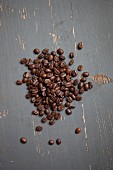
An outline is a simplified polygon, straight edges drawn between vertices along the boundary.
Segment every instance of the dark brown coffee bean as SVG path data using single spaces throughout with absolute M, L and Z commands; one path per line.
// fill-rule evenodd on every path
M 78 89 L 81 89 L 83 87 L 84 83 L 83 82 L 79 82 L 78 87 Z
M 54 120 L 55 119 L 57 120 L 61 118 L 61 114 L 60 113 L 56 113 L 54 116 Z
M 74 100 L 70 97 L 67 97 L 66 100 L 66 101 L 70 103 Z
M 56 142 L 57 145 L 60 145 L 61 143 L 61 139 L 57 139 Z
M 89 89 L 93 88 L 93 83 L 92 82 L 88 82 L 89 88 Z
M 47 119 L 50 120 L 54 119 L 53 118 L 53 116 L 51 115 L 47 115 Z
M 56 56 L 56 52 L 54 50 L 53 52 L 52 50 L 51 55 Z
M 83 94 L 84 92 L 84 88 L 83 86 L 80 90 L 79 88 L 79 94 Z
M 39 58 L 36 58 L 33 62 L 34 64 L 38 64 L 40 62 Z M 38 65 L 35 65 L 36 69 Z
M 71 75 L 72 70 L 69 68 L 66 69 L 66 74 Z
M 50 113 L 51 112 L 47 109 L 44 110 L 44 111 L 46 115 L 49 115 Z
M 26 58 L 22 58 L 20 61 L 21 64 L 26 64 L 27 60 Z
M 32 112 L 33 115 L 38 115 L 40 113 L 38 111 L 34 110 Z
M 17 80 L 16 83 L 18 85 L 22 85 L 23 83 L 23 81 L 21 80 Z
M 55 116 L 56 112 L 57 111 L 52 111 L 51 114 L 53 116 Z
M 27 95 L 26 93 L 26 98 L 29 99 L 31 98 L 31 94 L 29 92 Z
M 75 79 L 73 83 L 74 86 L 78 85 L 79 82 L 78 79 Z
M 44 115 L 44 111 L 42 110 L 39 111 L 39 116 L 42 117 Z
M 49 140 L 48 143 L 49 145 L 53 145 L 54 143 L 54 141 L 53 140 Z
M 61 60 L 65 60 L 65 56 L 60 55 L 59 58 Z
M 44 58 L 44 54 L 41 54 L 37 57 L 40 59 Z
M 65 107 L 69 107 L 70 105 L 69 101 L 68 103 L 67 101 L 65 104 Z
M 23 75 L 24 78 L 30 78 L 31 76 L 30 72 L 25 72 Z
M 76 101 L 78 101 L 82 100 L 82 97 L 80 96 L 76 96 Z
M 83 70 L 83 66 L 81 65 L 79 65 L 77 69 L 79 70 L 77 71 L 82 71 Z
M 88 91 L 89 87 L 88 83 L 85 83 L 84 86 L 84 90 L 87 91 Z
M 72 51 L 69 55 L 70 58 L 74 58 L 74 53 Z
M 74 64 L 74 60 L 72 58 L 69 63 L 70 66 Z
M 82 82 L 86 82 L 87 80 L 85 77 L 81 78 L 80 82 L 81 81 Z
M 68 109 L 74 109 L 76 107 L 74 106 L 69 106 Z
M 29 78 L 23 78 L 22 81 L 23 83 L 27 83 L 28 79 Z
M 73 93 L 70 97 L 74 100 L 76 99 L 76 97 Z M 74 91 L 74 93 L 75 93 L 75 92 Z
M 49 51 L 50 50 L 46 48 L 42 50 L 43 55 L 44 54 L 48 54 Z
M 72 113 L 72 111 L 71 110 L 67 108 L 66 110 L 66 114 L 69 115 L 73 114 Z
M 63 105 L 59 105 L 58 107 L 57 105 L 57 110 L 60 111 L 61 111 L 65 108 L 64 107 Z
M 39 126 L 37 126 L 35 130 L 38 131 L 38 132 L 43 130 L 43 127 Z
M 82 131 L 81 130 L 80 128 L 76 128 L 75 131 L 76 134 L 78 134 Z
M 74 88 L 73 86 L 69 88 L 70 93 L 71 92 L 74 92 L 75 90 L 75 86 Z
M 60 56 L 61 55 L 65 52 L 60 48 L 57 50 L 57 52 Z
M 79 42 L 78 47 L 78 49 L 82 49 L 84 46 L 83 42 Z
M 44 116 L 41 120 L 42 123 L 46 123 L 47 122 L 47 118 L 45 117 Z
M 76 89 L 74 93 L 75 96 L 78 96 L 78 90 Z
M 64 85 L 68 88 L 71 87 L 71 82 L 68 82 Z
M 26 144 L 27 142 L 27 138 L 26 137 L 22 137 L 21 136 L 20 141 L 22 144 Z
M 77 76 L 77 72 L 74 70 L 72 70 L 71 75 L 72 77 L 76 77 Z
M 55 121 L 54 120 L 50 120 L 49 123 L 49 125 L 54 125 L 55 123 Z
M 53 59 L 53 55 L 49 55 L 48 57 L 48 61 L 52 61 Z
M 39 54 L 40 52 L 40 50 L 36 48 L 33 50 L 34 54 Z
M 31 100 L 32 103 L 35 103 L 36 102 L 36 98 L 34 97 L 32 97 Z
M 89 75 L 89 73 L 87 72 L 83 72 L 82 76 L 84 77 L 88 77 Z

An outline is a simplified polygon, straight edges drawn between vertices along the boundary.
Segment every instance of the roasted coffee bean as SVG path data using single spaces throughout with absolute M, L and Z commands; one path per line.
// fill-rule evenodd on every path
M 73 94 L 72 93 L 71 97 L 74 101 L 76 98 L 77 97 Z
M 84 83 L 83 82 L 79 82 L 78 87 L 78 89 L 81 89 L 83 87 Z
M 60 111 L 61 111 L 65 108 L 64 107 L 63 105 L 59 105 L 58 107 L 57 105 L 57 110 Z
M 64 94 L 65 97 L 68 97 L 69 95 L 69 91 L 65 91 Z
M 47 118 L 45 117 L 44 116 L 41 120 L 42 123 L 46 123 L 47 122 Z
M 83 94 L 84 92 L 84 88 L 83 86 L 80 90 L 79 88 L 79 94 Z
M 20 140 L 21 143 L 23 144 L 27 143 L 27 138 L 25 137 L 21 137 Z
M 22 58 L 20 61 L 21 64 L 26 64 L 27 60 L 26 58 Z
M 81 81 L 82 82 L 86 82 L 87 80 L 85 77 L 81 78 L 80 82 Z
M 75 86 L 74 88 L 73 86 L 69 88 L 70 93 L 71 92 L 74 92 L 75 90 Z
M 31 94 L 29 92 L 27 95 L 26 93 L 26 98 L 29 99 L 31 98 Z
M 65 56 L 60 55 L 59 58 L 61 60 L 65 60 Z
M 69 107 L 70 105 L 69 101 L 68 103 L 67 101 L 65 104 L 65 107 Z
M 76 101 L 78 101 L 82 100 L 82 96 L 76 96 Z
M 35 103 L 36 102 L 36 98 L 34 97 L 32 97 L 31 100 L 32 103 Z
M 33 62 L 35 63 L 33 64 L 38 64 L 40 62 L 39 58 L 36 58 Z M 36 69 L 38 65 L 35 65 Z
M 89 88 L 89 89 L 93 88 L 93 83 L 92 82 L 88 82 Z
M 38 111 L 34 110 L 32 112 L 33 115 L 38 115 L 40 113 Z
M 47 115 L 47 119 L 50 120 L 54 119 L 53 118 L 53 116 L 51 115 Z
M 57 50 L 57 52 L 60 56 L 61 55 L 65 52 L 60 48 Z
M 71 88 L 71 82 L 67 82 L 65 85 L 65 87 L 69 88 L 70 86 Z
M 61 139 L 57 139 L 56 142 L 57 145 L 60 145 L 61 143 Z
M 38 131 L 38 132 L 43 130 L 43 127 L 39 126 L 37 126 L 35 130 Z
M 74 109 L 76 107 L 74 106 L 69 106 L 68 109 Z
M 51 114 L 53 116 L 55 116 L 56 112 L 57 111 L 52 111 Z
M 84 86 L 84 90 L 87 91 L 88 91 L 89 87 L 88 83 L 85 83 Z
M 23 83 L 27 83 L 28 79 L 27 78 L 23 78 L 22 81 Z
M 77 71 L 82 71 L 83 70 L 83 66 L 81 65 L 79 65 L 77 69 L 79 70 Z
M 72 51 L 69 55 L 70 58 L 74 58 L 74 53 Z
M 44 112 L 47 116 L 48 115 L 50 114 L 50 111 L 47 109 L 45 109 Z
M 35 74 L 37 70 L 36 69 L 32 69 L 31 72 L 31 74 Z
M 69 81 L 67 82 L 71 81 L 71 77 L 68 75 L 66 75 L 65 79 L 67 80 L 65 81 Z
M 73 114 L 72 113 L 72 112 L 68 107 L 66 110 L 66 114 L 69 115 Z
M 66 101 L 70 103 L 74 100 L 70 97 L 67 97 L 66 100 Z
M 40 50 L 36 48 L 33 50 L 34 54 L 39 54 L 40 52 Z
M 60 113 L 56 113 L 54 116 L 54 119 L 58 120 L 58 119 L 62 118 L 61 117 Z
M 30 78 L 31 76 L 30 72 L 25 72 L 23 75 L 24 78 Z
M 44 54 L 41 54 L 37 57 L 40 59 L 44 58 Z
M 74 60 L 72 58 L 69 63 L 69 67 L 70 66 L 74 64 Z
M 49 55 L 48 57 L 48 61 L 52 61 L 53 59 L 53 55 Z
M 77 76 L 77 72 L 74 70 L 72 70 L 71 75 L 72 77 L 76 77 Z
M 42 110 L 39 111 L 39 116 L 42 117 L 44 115 L 44 111 Z
M 50 120 L 49 123 L 49 125 L 54 125 L 55 123 L 55 121 L 54 120 Z
M 83 72 L 82 76 L 84 77 L 88 77 L 89 75 L 89 73 L 87 72 Z
M 80 128 L 76 128 L 75 131 L 76 134 L 78 134 L 82 131 L 81 130 Z
M 54 50 L 53 52 L 52 50 L 51 55 L 56 56 L 56 52 Z
M 54 144 L 54 140 L 49 140 L 48 143 L 49 145 L 53 145 Z
M 18 85 L 22 85 L 23 83 L 23 81 L 21 80 L 17 80 L 16 83 Z
M 78 79 L 75 79 L 73 83 L 74 86 L 78 85 L 79 82 Z
M 78 47 L 78 49 L 82 49 L 84 47 L 83 42 L 79 42 Z
M 44 54 L 48 54 L 49 51 L 50 50 L 46 48 L 42 50 L 43 55 Z

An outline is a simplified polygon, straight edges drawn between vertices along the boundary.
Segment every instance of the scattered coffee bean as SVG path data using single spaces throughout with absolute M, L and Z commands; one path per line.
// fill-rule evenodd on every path
M 57 52 L 60 56 L 61 55 L 65 52 L 60 48 L 57 50 Z
M 78 71 L 82 71 L 83 70 L 83 66 L 81 65 L 78 66 Z
M 72 113 L 71 109 L 67 108 L 66 110 L 66 114 L 69 115 L 73 114 Z
M 42 50 L 42 52 L 45 56 L 46 53 L 47 55 L 49 51 L 50 50 L 46 48 Z
M 48 143 L 49 145 L 53 145 L 54 144 L 54 140 L 49 140 Z
M 41 120 L 42 123 L 46 123 L 47 122 L 47 118 L 45 117 L 44 116 Z
M 20 61 L 21 64 L 26 64 L 27 63 L 27 59 L 26 58 L 22 58 Z
M 83 77 L 88 77 L 89 75 L 89 73 L 87 72 L 83 72 L 82 76 L 83 74 Z
M 69 106 L 68 109 L 74 109 L 76 107 L 74 106 Z
M 54 120 L 50 120 L 49 123 L 49 125 L 54 125 L 55 123 L 55 121 Z
M 74 86 L 78 85 L 79 82 L 78 79 L 75 79 L 73 83 Z
M 70 66 L 74 64 L 74 60 L 72 58 L 69 63 L 69 67 Z
M 23 137 L 21 137 L 20 140 L 20 142 L 24 144 L 27 143 L 27 138 Z
M 82 49 L 84 47 L 83 42 L 80 42 L 78 45 L 78 49 Z
M 88 83 L 85 83 L 84 86 L 84 90 L 87 91 L 88 91 L 89 87 Z
M 84 83 L 83 82 L 79 82 L 78 87 L 78 89 L 81 89 L 83 87 Z
M 56 52 L 54 50 L 53 52 L 52 50 L 51 55 L 56 56 Z
M 38 131 L 42 131 L 43 129 L 43 127 L 39 126 L 37 126 L 35 130 Z
M 34 54 L 39 54 L 40 52 L 40 50 L 36 48 L 33 50 Z
M 87 80 L 85 77 L 81 78 L 80 82 L 81 81 L 82 82 L 86 82 Z
M 83 86 L 80 90 L 79 88 L 79 94 L 83 94 L 84 92 L 84 88 Z
M 76 101 L 78 101 L 82 100 L 82 97 L 80 96 L 76 96 Z
M 23 84 L 22 80 L 17 80 L 16 83 L 18 85 L 22 85 Z
M 57 139 L 56 142 L 57 145 L 60 145 L 61 143 L 61 139 Z
M 93 83 L 92 82 L 88 82 L 89 88 L 89 89 L 93 88 Z
M 72 51 L 69 55 L 70 58 L 74 58 L 74 53 Z
M 32 112 L 33 115 L 38 115 L 40 113 L 38 111 L 34 110 Z
M 75 131 L 76 134 L 78 134 L 82 131 L 81 130 L 80 128 L 76 128 Z

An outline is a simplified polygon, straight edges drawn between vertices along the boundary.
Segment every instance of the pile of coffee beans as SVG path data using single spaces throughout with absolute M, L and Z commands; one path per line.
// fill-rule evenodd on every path
M 57 120 L 61 118 L 61 113 L 59 112 L 65 109 L 65 111 L 67 115 L 72 115 L 72 109 L 76 108 L 70 104 L 74 101 L 78 101 L 82 100 L 82 94 L 86 91 L 90 90 L 93 86 L 92 82 L 87 82 L 87 78 L 90 74 L 87 72 L 82 72 L 81 77 L 81 79 L 77 78 L 78 73 L 79 72 L 83 71 L 83 66 L 81 65 L 80 64 L 77 68 L 78 72 L 75 69 L 68 68 L 74 63 L 74 54 L 72 51 L 69 55 L 70 59 L 70 61 L 67 65 L 65 61 L 64 51 L 60 48 L 56 51 L 49 52 L 49 50 L 50 49 L 44 48 L 41 53 L 39 49 L 35 48 L 33 51 L 35 55 L 37 55 L 35 59 L 32 62 L 32 59 L 22 58 L 20 61 L 20 63 L 25 65 L 28 69 L 30 71 L 24 72 L 22 80 L 17 80 L 16 84 L 19 85 L 25 83 L 28 91 L 25 98 L 30 99 L 31 103 L 33 103 L 37 110 L 33 110 L 32 113 L 34 115 L 38 115 L 43 118 L 41 118 L 41 122 L 43 123 L 47 123 L 50 125 L 54 125 Z M 37 125 L 36 130 L 38 132 L 43 130 L 43 127 Z M 78 45 L 79 49 L 83 49 L 83 43 L 79 43 Z M 76 134 L 80 133 L 80 129 L 79 129 L 75 131 Z

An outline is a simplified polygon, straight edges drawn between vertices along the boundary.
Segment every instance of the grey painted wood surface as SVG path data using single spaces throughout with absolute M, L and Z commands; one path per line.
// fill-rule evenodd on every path
M 104 170 L 113 170 L 113 87 L 112 83 L 103 85 L 103 86 L 95 84 L 94 89 L 86 94 L 85 94 L 82 102 L 76 104 L 76 108 L 72 116 L 67 117 L 63 111 L 62 115 L 63 115 L 62 121 L 57 121 L 55 126 L 51 127 L 46 124 L 43 131 L 40 135 L 35 134 L 34 129 L 37 124 L 40 124 L 40 119 L 37 117 L 32 117 L 31 112 L 34 107 L 32 105 L 29 101 L 25 99 L 26 87 L 24 86 L 19 87 L 15 85 L 15 81 L 21 78 L 23 73 L 27 69 L 18 63 L 21 57 L 29 57 L 34 58 L 32 51 L 35 46 L 42 50 L 45 46 L 51 49 L 56 49 L 59 47 L 64 48 L 66 56 L 69 52 L 74 51 L 76 55 L 75 60 L 75 65 L 71 68 L 76 68 L 78 64 L 83 64 L 86 71 L 89 71 L 93 75 L 99 73 L 103 73 L 112 78 L 113 78 L 113 0 L 83 0 L 44 0 L 18 0 L 4 0 L 0 2 L 0 119 L 0 170 L 32 170 L 42 169 L 53 170 Z M 50 139 L 56 139 L 61 137 L 62 141 L 62 145 L 58 146 L 48 146 L 47 142 Z M 82 51 L 77 51 L 75 48 L 77 42 L 83 41 L 85 46 Z M 22 145 L 19 141 L 21 136 L 25 136 L 29 139 L 27 145 Z M 73 130 L 77 127 L 81 127 L 82 130 L 80 135 L 75 135 Z M 65 60 L 69 61 L 68 56 Z

